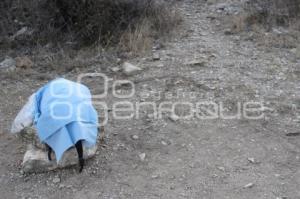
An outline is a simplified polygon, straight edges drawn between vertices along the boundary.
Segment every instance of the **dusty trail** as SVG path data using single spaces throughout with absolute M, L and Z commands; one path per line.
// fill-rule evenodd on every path
M 202 120 L 198 119 L 173 121 L 168 117 L 161 120 L 152 119 L 147 111 L 140 119 L 126 121 L 117 121 L 110 119 L 106 129 L 106 147 L 102 147 L 95 159 L 90 162 L 82 174 L 77 174 L 76 169 L 65 170 L 33 175 L 21 175 L 17 166 L 22 157 L 20 143 L 6 134 L 0 134 L 0 192 L 3 198 L 155 198 L 239 198 L 243 199 L 256 198 L 300 198 L 299 188 L 300 184 L 300 137 L 285 137 L 286 133 L 299 131 L 299 124 L 296 111 L 292 108 L 294 103 L 299 105 L 299 94 L 297 85 L 299 77 L 293 75 L 300 63 L 294 62 L 288 49 L 271 49 L 267 51 L 238 35 L 225 35 L 218 21 L 208 18 L 215 12 L 213 7 L 200 2 L 187 0 L 181 3 L 180 7 L 186 22 L 185 29 L 177 39 L 168 43 L 165 48 L 155 51 L 160 54 L 160 61 L 153 61 L 149 58 L 130 61 L 143 67 L 146 72 L 130 78 L 136 82 L 136 96 L 129 101 L 136 102 L 142 101 L 141 93 L 145 90 L 166 93 L 181 90 L 187 93 L 194 92 L 198 94 L 197 98 L 177 97 L 171 101 L 195 103 L 202 100 L 211 100 L 215 102 L 224 102 L 229 112 L 234 113 L 236 102 L 261 101 L 273 111 L 265 110 L 265 119 L 255 120 L 240 119 L 236 120 Z M 29 96 L 34 88 L 44 82 L 24 79 L 20 82 L 1 82 L 7 95 L 0 95 L 1 124 L 3 132 L 7 132 L 9 123 L 23 102 L 17 96 Z M 146 101 L 166 102 L 166 96 L 159 99 L 150 96 Z M 117 100 L 110 95 L 107 100 L 110 104 Z M 144 152 L 147 156 L 143 162 L 138 156 Z M 56 177 L 60 178 L 59 184 L 52 181 Z M 138 139 L 132 139 L 132 135 L 138 135 Z M 254 185 L 247 188 L 244 186 L 251 183 Z M 25 87 L 20 83 L 27 83 Z

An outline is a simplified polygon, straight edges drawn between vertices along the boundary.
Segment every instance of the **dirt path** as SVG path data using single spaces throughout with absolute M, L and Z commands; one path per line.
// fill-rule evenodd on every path
M 133 102 L 150 101 L 158 104 L 166 101 L 195 103 L 202 101 L 222 102 L 230 114 L 235 113 L 238 102 L 244 103 L 250 101 L 262 102 L 268 109 L 264 110 L 265 117 L 259 120 L 239 119 L 226 119 L 202 120 L 195 117 L 190 120 L 175 120 L 167 116 L 160 120 L 152 118 L 150 113 L 145 111 L 140 118 L 127 121 L 110 120 L 106 127 L 106 147 L 102 147 L 95 159 L 90 161 L 82 174 L 78 174 L 75 168 L 40 174 L 22 175 L 17 167 L 23 156 L 19 141 L 7 134 L 9 124 L 18 109 L 33 90 L 44 82 L 25 78 L 21 81 L 1 80 L 1 84 L 6 95 L 0 95 L 0 123 L 4 133 L 0 134 L 0 185 L 1 198 L 138 198 L 239 198 L 243 199 L 256 198 L 300 198 L 299 188 L 300 184 L 300 137 L 287 137 L 286 134 L 299 131 L 299 122 L 294 105 L 300 106 L 298 88 L 299 76 L 294 75 L 300 62 L 295 62 L 288 49 L 271 49 L 265 51 L 240 35 L 225 35 L 219 19 L 211 20 L 210 16 L 215 12 L 214 6 L 195 1 L 185 0 L 180 8 L 187 23 L 185 32 L 178 38 L 155 52 L 160 54 L 160 60 L 152 61 L 151 57 L 130 61 L 144 68 L 144 73 L 130 78 L 136 81 L 136 95 L 129 100 Z M 153 96 L 142 100 L 142 95 L 144 91 L 161 92 L 161 97 Z M 118 100 L 110 94 L 106 101 L 111 105 Z M 198 97 L 188 97 L 182 94 L 196 93 Z M 162 94 L 173 93 L 173 97 L 169 98 Z M 144 153 L 146 157 L 142 161 L 139 155 Z M 61 181 L 55 183 L 57 176 Z M 74 78 L 76 74 L 67 74 Z

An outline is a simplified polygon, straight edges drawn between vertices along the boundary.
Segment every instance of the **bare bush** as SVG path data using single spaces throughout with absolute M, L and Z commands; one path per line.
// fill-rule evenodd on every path
M 172 2 L 167 2 L 159 0 L 58 0 L 29 0 L 25 1 L 13 0 L 2 0 L 0 3 L 0 23 L 1 27 L 0 32 L 0 36 L 6 40 L 10 40 L 15 35 L 17 31 L 26 26 L 29 34 L 25 34 L 20 38 L 12 43 L 31 45 L 43 45 L 49 42 L 57 43 L 62 42 L 74 43 L 82 45 L 90 45 L 96 42 L 104 44 L 119 44 L 121 40 L 123 45 L 132 43 L 133 39 L 128 37 L 142 36 L 140 35 L 125 36 L 130 32 L 136 34 L 147 31 L 148 40 L 154 39 L 159 36 L 167 33 L 176 26 L 179 18 L 173 15 L 173 9 Z M 141 26 L 145 22 L 145 28 Z M 143 37 L 147 35 L 143 33 Z
M 300 0 L 251 0 L 246 2 L 245 8 L 246 12 L 245 23 L 249 25 L 258 24 L 262 24 L 268 29 L 275 25 L 286 26 L 291 24 L 296 22 L 295 21 L 300 15 Z

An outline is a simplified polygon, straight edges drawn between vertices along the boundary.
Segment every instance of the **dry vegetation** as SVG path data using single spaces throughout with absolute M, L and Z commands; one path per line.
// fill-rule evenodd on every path
M 45 45 L 49 43 L 60 44 L 64 42 L 78 46 L 83 46 L 97 44 L 107 45 L 116 44 L 120 44 L 123 48 L 136 51 L 146 48 L 151 45 L 152 41 L 168 33 L 181 21 L 173 6 L 173 1 L 169 2 L 153 0 L 75 0 L 71 1 L 67 0 L 29 0 L 25 1 L 13 0 L 2 0 L 0 3 L 0 23 L 1 27 L 0 32 L 0 45 L 9 48 L 15 48 L 21 46 L 38 46 Z M 26 26 L 26 31 L 21 36 L 15 37 L 16 33 Z
M 238 15 L 234 17 L 234 29 L 237 31 L 242 31 L 247 30 L 254 29 L 258 26 L 262 27 L 269 31 L 275 26 L 292 27 L 295 29 L 300 29 L 300 24 L 298 22 L 300 15 L 300 0 L 250 0 L 245 3 L 244 11 Z
M 243 11 L 237 15 L 230 17 L 231 31 L 234 33 L 252 32 L 251 39 L 254 39 L 259 45 L 269 47 L 271 46 L 281 48 L 298 48 L 298 44 L 300 39 L 300 20 L 300 0 L 251 0 L 246 2 L 245 2 Z

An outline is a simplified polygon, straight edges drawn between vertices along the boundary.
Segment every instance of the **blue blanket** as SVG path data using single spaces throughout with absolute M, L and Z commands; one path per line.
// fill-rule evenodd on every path
M 37 129 L 38 135 L 41 141 L 49 145 L 55 152 L 57 162 L 60 160 L 64 152 L 76 144 L 79 140 L 83 140 L 84 147 L 91 147 L 96 144 L 98 129 L 98 115 L 92 104 L 91 94 L 88 88 L 84 85 L 60 78 L 50 82 L 41 88 L 36 93 L 36 102 L 34 118 L 34 123 Z

